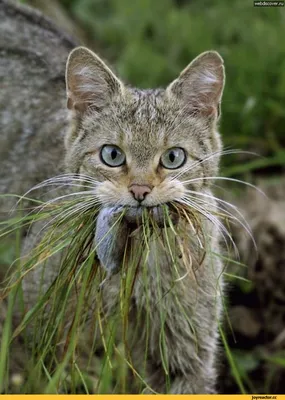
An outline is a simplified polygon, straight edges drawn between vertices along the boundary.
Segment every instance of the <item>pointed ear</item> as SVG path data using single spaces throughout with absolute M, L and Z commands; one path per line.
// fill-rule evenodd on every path
M 66 70 L 67 105 L 68 108 L 74 110 L 80 114 L 83 114 L 88 108 L 93 107 L 98 110 L 101 109 L 111 101 L 112 97 L 121 94 L 123 90 L 123 85 L 120 81 L 96 54 L 84 47 L 78 47 L 71 52 L 67 61 Z
M 223 60 L 217 52 L 213 51 L 202 53 L 202 54 L 193 60 L 181 73 L 179 77 L 168 86 L 167 91 L 169 96 L 173 95 L 185 105 L 185 111 L 188 110 L 196 114 L 201 114 L 208 117 L 214 116 L 218 116 L 219 112 L 219 103 L 220 103 L 224 86 L 225 76 L 223 62 Z

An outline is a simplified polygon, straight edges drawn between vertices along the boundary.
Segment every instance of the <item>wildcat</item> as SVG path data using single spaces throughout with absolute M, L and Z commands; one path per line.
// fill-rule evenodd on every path
M 2 43 L 1 76 L 6 78 L 1 103 L 1 150 L 1 193 L 23 193 L 39 182 L 67 171 L 78 176 L 87 176 L 97 182 L 93 193 L 101 205 L 95 233 L 95 242 L 99 243 L 98 256 L 103 268 L 108 271 L 109 278 L 102 290 L 107 303 L 113 302 L 118 284 L 123 244 L 126 239 L 126 226 L 135 219 L 140 219 L 142 208 L 151 208 L 158 221 L 160 205 L 174 202 L 188 205 L 199 192 L 208 199 L 200 208 L 202 224 L 212 253 L 219 253 L 220 228 L 217 220 L 211 217 L 217 208 L 211 190 L 211 177 L 217 176 L 221 143 L 217 128 L 224 82 L 224 69 L 222 57 L 214 51 L 205 52 L 192 61 L 166 89 L 142 90 L 126 86 L 95 53 L 83 47 L 77 47 L 69 55 L 66 67 L 67 112 L 63 92 L 63 61 L 74 42 L 63 35 L 37 13 L 0 0 L 1 30 L 5 33 Z M 207 251 L 201 265 L 194 265 L 195 277 L 187 275 L 175 285 L 175 296 L 164 296 L 161 301 L 156 290 L 157 273 L 151 251 L 147 263 L 150 283 L 147 294 L 138 280 L 134 288 L 132 314 L 145 307 L 146 301 L 150 301 L 152 316 L 147 354 L 148 386 L 156 393 L 215 393 L 218 327 L 221 311 L 221 280 L 222 264 L 219 258 L 213 259 Z M 158 299 L 166 312 L 165 331 L 170 384 L 167 388 L 158 346 L 160 331 L 160 317 L 157 305 Z M 169 256 L 162 251 L 159 261 L 163 290 L 171 285 L 173 267 Z M 25 295 L 31 305 L 35 300 L 40 273 L 34 270 L 24 282 Z M 127 212 L 115 237 L 106 236 L 107 229 L 121 209 L 128 207 Z M 24 251 L 35 246 L 40 227 L 36 223 L 25 239 Z M 49 286 L 57 272 L 54 260 L 44 285 Z M 195 255 L 198 251 L 189 235 L 189 249 Z M 26 25 L 21 39 L 17 33 L 19 26 Z M 139 355 L 142 344 L 138 339 L 135 351 Z M 116 241 L 115 251 L 110 252 L 110 241 Z M 141 339 L 147 336 L 142 322 Z M 175 300 L 184 305 L 182 313 Z M 10 19 L 10 24 L 3 24 L 3 18 Z M 9 209 L 9 204 L 3 204 L 2 209 Z M 41 42 L 49 44 L 45 51 Z M 55 47 L 57 51 L 53 58 L 52 51 Z M 186 224 L 179 220 L 174 224 Z

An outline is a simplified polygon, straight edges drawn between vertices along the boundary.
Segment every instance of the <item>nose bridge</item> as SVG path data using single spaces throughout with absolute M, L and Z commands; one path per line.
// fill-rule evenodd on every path
M 136 163 L 134 163 L 132 167 L 129 170 L 128 176 L 129 186 L 134 185 L 139 185 L 144 186 L 144 185 L 152 187 L 155 179 L 155 172 L 152 167 L 151 163 L 147 163 L 151 165 L 147 165 L 141 166 Z
M 156 180 L 157 180 L 156 174 L 151 165 L 146 165 L 142 166 L 137 164 L 138 163 L 133 163 L 132 167 L 129 171 L 128 178 L 129 183 L 128 184 L 128 191 L 132 194 L 133 198 L 139 202 L 143 201 L 146 197 L 152 191 L 153 187 L 157 184 Z

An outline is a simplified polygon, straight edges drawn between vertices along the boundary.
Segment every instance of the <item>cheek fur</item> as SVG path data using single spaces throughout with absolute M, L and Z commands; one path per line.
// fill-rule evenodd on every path
M 146 206 L 154 206 L 159 204 L 163 204 L 172 201 L 177 201 L 183 197 L 185 192 L 184 186 L 179 180 L 175 180 L 171 181 L 169 180 L 165 180 L 153 188 L 152 192 L 147 196 L 143 204 Z
M 124 185 L 115 184 L 109 181 L 104 181 L 96 188 L 95 193 L 96 196 L 103 206 L 112 206 L 116 205 L 129 206 L 137 206 L 137 201 L 133 199 L 126 186 Z
M 111 206 L 118 205 L 135 207 L 139 205 L 130 193 L 125 185 L 115 184 L 109 181 L 106 181 L 99 184 L 94 191 L 95 196 L 96 196 L 103 206 Z M 150 194 L 146 198 L 142 205 L 148 207 L 150 207 L 176 200 L 177 201 L 183 197 L 185 193 L 185 189 L 182 183 L 178 181 L 163 181 L 159 186 L 154 187 Z
M 195 190 L 199 190 L 203 187 L 208 183 L 206 180 L 203 180 L 205 173 L 204 165 L 203 164 L 199 165 L 195 165 L 197 163 L 195 161 L 194 163 L 195 166 L 192 169 L 190 164 L 190 168 L 184 172 L 179 178 L 181 182 L 185 187 L 187 189 Z

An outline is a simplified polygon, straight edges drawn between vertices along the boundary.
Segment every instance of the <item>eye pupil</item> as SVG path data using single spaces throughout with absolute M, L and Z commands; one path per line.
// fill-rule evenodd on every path
M 114 148 L 111 152 L 111 157 L 113 161 L 117 156 L 117 150 L 115 149 Z
M 172 150 L 169 154 L 169 159 L 171 162 L 172 164 L 175 160 L 175 155 L 173 151 Z

